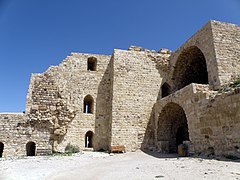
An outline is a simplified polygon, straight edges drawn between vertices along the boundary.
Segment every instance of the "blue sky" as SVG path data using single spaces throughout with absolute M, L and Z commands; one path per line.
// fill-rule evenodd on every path
M 114 48 L 126 49 L 131 45 L 138 45 L 145 48 L 158 50 L 163 47 L 175 50 L 194 33 L 210 19 L 240 24 L 240 0 L 168 0 L 166 1 L 154 0 L 64 0 L 0 0 L 0 105 L 0 112 L 21 112 L 25 110 L 25 101 L 31 73 L 41 73 L 47 69 L 50 65 L 57 65 L 71 52 L 81 52 L 101 54 L 111 54 Z

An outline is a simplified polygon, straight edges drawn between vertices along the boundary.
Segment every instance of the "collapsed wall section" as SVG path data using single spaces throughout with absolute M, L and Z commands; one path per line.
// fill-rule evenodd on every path
M 109 127 L 110 110 L 109 106 L 111 105 L 110 100 L 110 66 L 109 64 L 110 56 L 91 54 L 73 53 L 65 59 L 57 66 L 50 67 L 47 71 L 38 76 L 48 78 L 39 83 L 40 85 L 36 92 L 40 92 L 39 97 L 54 104 L 58 103 L 62 104 L 64 108 L 59 109 L 57 114 L 60 114 L 66 111 L 71 114 L 70 121 L 68 115 L 67 115 L 62 118 L 62 123 L 58 125 L 56 125 L 55 120 L 52 120 L 53 124 L 48 126 L 58 126 L 53 129 L 55 129 L 60 125 L 62 130 L 58 133 L 63 133 L 62 138 L 57 143 L 56 151 L 64 151 L 67 144 L 75 145 L 83 149 L 90 146 L 97 150 L 102 149 L 107 149 L 109 145 L 109 132 L 108 125 Z M 30 109 L 34 104 L 34 88 L 37 81 L 35 77 L 39 75 L 33 75 L 30 83 L 27 101 L 27 112 L 31 113 Z M 52 81 L 55 94 L 49 95 L 48 97 L 44 96 L 44 89 L 48 89 L 44 85 L 49 85 L 48 80 Z M 90 145 L 89 144 L 87 134 L 93 134 Z M 55 113 L 49 113 L 49 118 L 56 117 Z M 35 102 L 42 102 L 42 99 L 39 99 Z M 47 109 L 51 108 L 48 104 Z
M 52 147 L 53 152 L 58 151 L 58 146 L 62 141 L 67 132 L 69 125 L 75 116 L 76 112 L 68 107 L 65 99 L 61 95 L 55 81 L 50 75 L 46 73 L 44 74 L 40 74 L 32 76 L 32 80 L 33 84 L 31 84 L 31 103 L 32 104 L 28 103 L 29 107 L 28 108 L 29 110 L 28 115 L 30 126 L 40 131 L 45 130 L 50 134 L 49 143 Z
M 159 93 L 161 78 L 156 67 L 156 63 L 148 58 L 145 52 L 134 51 L 114 50 L 114 69 L 113 84 L 112 107 L 112 120 L 111 124 L 112 128 L 111 139 L 111 146 L 122 145 L 126 146 L 126 151 L 134 151 L 137 149 L 139 149 L 143 140 L 147 124 L 150 118 L 153 105 L 156 101 Z

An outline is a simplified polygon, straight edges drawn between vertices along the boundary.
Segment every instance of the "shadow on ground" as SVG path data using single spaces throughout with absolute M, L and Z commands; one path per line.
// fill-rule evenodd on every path
M 185 157 L 177 155 L 179 154 L 174 153 L 170 153 L 166 154 L 155 152 L 148 150 L 140 150 L 144 153 L 157 158 L 196 158 L 206 160 L 213 160 L 222 161 L 235 162 L 240 163 L 240 158 L 232 157 L 225 156 L 227 157 L 221 156 L 206 156 L 202 155 L 196 156 L 198 155 L 191 156 L 187 156 Z
M 178 154 L 174 153 L 169 154 L 171 153 L 166 154 L 155 152 L 148 150 L 141 150 L 143 153 L 144 151 L 144 153 L 157 158 L 178 158 L 179 157 Z

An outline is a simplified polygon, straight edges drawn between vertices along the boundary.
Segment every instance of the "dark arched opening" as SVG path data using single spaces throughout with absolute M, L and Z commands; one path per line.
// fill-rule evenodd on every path
M 35 156 L 36 148 L 36 144 L 33 142 L 28 142 L 26 145 L 27 156 Z
M 185 141 L 189 140 L 188 126 L 187 121 L 186 115 L 182 107 L 175 103 L 170 102 L 162 110 L 159 116 L 158 122 L 157 137 L 157 141 L 161 144 L 165 143 L 165 147 L 161 147 L 159 148 L 164 148 L 166 149 L 161 149 L 161 151 L 173 153 L 177 153 L 177 147 Z
M 208 84 L 208 74 L 206 62 L 204 55 L 201 50 L 197 47 L 196 46 L 192 46 L 183 50 L 181 54 L 179 56 L 176 63 L 174 72 L 173 76 L 173 80 L 175 85 L 175 90 L 178 90 L 192 83 L 204 84 Z
M 93 146 L 93 132 L 92 131 L 88 131 L 85 135 L 85 147 L 88 148 L 92 148 Z
M 94 108 L 93 109 L 94 103 L 94 101 L 91 95 L 87 95 L 84 99 L 84 113 L 88 113 L 93 114 Z
M 170 93 L 171 95 L 171 88 L 168 83 L 164 83 L 161 88 L 162 96 L 162 98 L 168 96 Z
M 92 71 L 96 71 L 97 69 L 97 58 L 93 57 L 89 57 L 91 58 L 88 58 L 87 65 L 87 70 Z
M 4 145 L 1 141 L 0 144 L 0 159 L 3 155 Z

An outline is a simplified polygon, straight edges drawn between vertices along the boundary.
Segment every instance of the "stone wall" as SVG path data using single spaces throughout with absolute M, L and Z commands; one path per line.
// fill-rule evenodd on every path
M 45 98 L 54 104 L 58 103 L 59 100 L 63 103 L 67 111 L 74 114 L 74 118 L 70 120 L 63 118 L 63 122 L 68 125 L 63 125 L 64 132 L 65 132 L 61 140 L 57 144 L 56 151 L 63 151 L 68 144 L 77 145 L 81 149 L 85 149 L 85 135 L 88 131 L 92 131 L 94 134 L 94 149 L 107 149 L 109 145 L 109 129 L 107 127 L 109 123 L 110 114 L 109 109 L 110 103 L 110 68 L 109 66 L 110 56 L 91 54 L 72 53 L 72 54 L 62 61 L 61 65 L 51 67 L 44 73 L 39 76 L 43 77 L 47 77 L 53 81 L 55 94 L 49 95 L 49 98 L 44 96 L 41 92 L 48 88 L 44 87 L 44 83 L 36 79 L 31 80 L 27 101 L 27 109 L 31 109 L 30 106 L 32 106 L 36 103 L 32 102 L 35 96 L 31 93 L 34 93 L 33 84 L 39 83 L 43 86 L 35 90 L 39 93 L 37 102 L 39 102 L 40 98 Z M 84 113 L 84 98 L 89 94 L 93 99 L 93 113 Z M 88 64 L 88 58 L 96 58 L 96 71 L 87 70 Z M 47 105 L 48 109 L 45 112 L 52 109 L 51 105 Z M 33 75 L 32 78 L 38 75 Z M 46 116 L 41 118 L 46 119 Z M 45 83 L 45 84 L 49 84 L 49 82 Z M 53 119 L 53 123 L 56 125 Z
M 240 27 L 236 25 L 232 24 L 215 21 L 211 21 L 212 34 L 215 52 L 217 63 L 219 75 L 220 82 L 221 84 L 225 84 L 234 79 L 240 74 L 239 70 L 240 68 Z
M 34 142 L 36 145 L 36 153 L 37 155 L 38 151 L 43 149 L 48 150 L 51 152 L 52 147 L 49 142 L 50 136 L 50 134 L 48 130 L 43 128 L 42 129 L 38 129 L 35 127 L 31 126 L 31 122 L 28 119 L 27 115 L 25 114 L 20 113 L 12 114 L 8 114 L 2 113 L 4 114 L 0 114 L 0 131 L 1 133 L 0 140 L 4 145 L 3 153 L 2 155 L 3 157 L 16 156 L 22 156 L 26 155 L 27 151 L 26 150 L 26 144 L 29 142 Z
M 40 74 L 31 77 L 35 79 L 31 81 L 34 84 L 31 84 L 31 106 L 27 108 L 29 108 L 30 112 L 28 112 L 28 116 L 29 120 L 31 126 L 38 129 L 43 129 L 48 130 L 50 136 L 49 141 L 52 146 L 53 151 L 58 151 L 58 145 L 63 141 L 64 137 L 68 131 L 69 125 L 75 116 L 77 112 L 67 106 L 66 99 L 62 97 L 60 93 L 57 85 L 54 79 L 48 74 L 46 73 L 42 75 Z M 27 104 L 30 105 L 30 103 Z
M 220 155 L 224 154 L 227 155 L 231 155 L 240 157 L 240 104 L 240 88 L 235 88 L 237 89 L 224 93 L 220 94 L 214 97 L 207 99 L 202 99 L 197 102 L 199 108 L 196 108 L 195 112 L 198 116 L 197 120 L 192 128 L 196 131 L 193 135 L 192 142 L 194 144 L 195 152 L 208 154 L 213 152 L 215 154 Z
M 58 66 L 52 66 L 47 71 L 42 74 L 33 74 L 31 80 L 27 97 L 26 112 L 30 114 L 30 118 L 42 122 L 51 133 L 51 137 L 50 141 L 52 142 L 54 151 L 63 151 L 68 144 L 77 145 L 81 149 L 85 149 L 85 136 L 88 131 L 94 132 L 93 147 L 96 150 L 108 150 L 111 145 L 122 143 L 127 146 L 127 150 L 135 150 L 141 146 L 146 126 L 151 114 L 152 107 L 160 93 L 159 89 L 161 82 L 160 74 L 158 69 L 165 66 L 164 62 L 168 60 L 169 52 L 162 52 L 158 53 L 147 50 L 141 52 L 137 51 L 115 50 L 110 61 L 110 56 L 87 54 L 73 53 L 69 56 Z M 94 101 L 93 112 L 86 114 L 83 107 L 84 99 L 87 95 L 91 95 Z M 87 64 L 88 58 L 96 57 L 97 63 L 96 71 L 87 70 Z M 128 137 L 132 137 L 131 143 Z
M 128 152 L 129 151 L 134 151 L 140 147 L 143 140 L 143 136 L 146 129 L 147 124 L 151 115 L 151 112 L 153 105 L 156 101 L 159 93 L 161 81 L 162 79 L 156 68 L 156 63 L 147 57 L 146 53 L 141 51 L 134 51 L 114 50 L 114 64 L 113 89 L 112 112 L 112 134 L 111 145 L 125 145 Z

